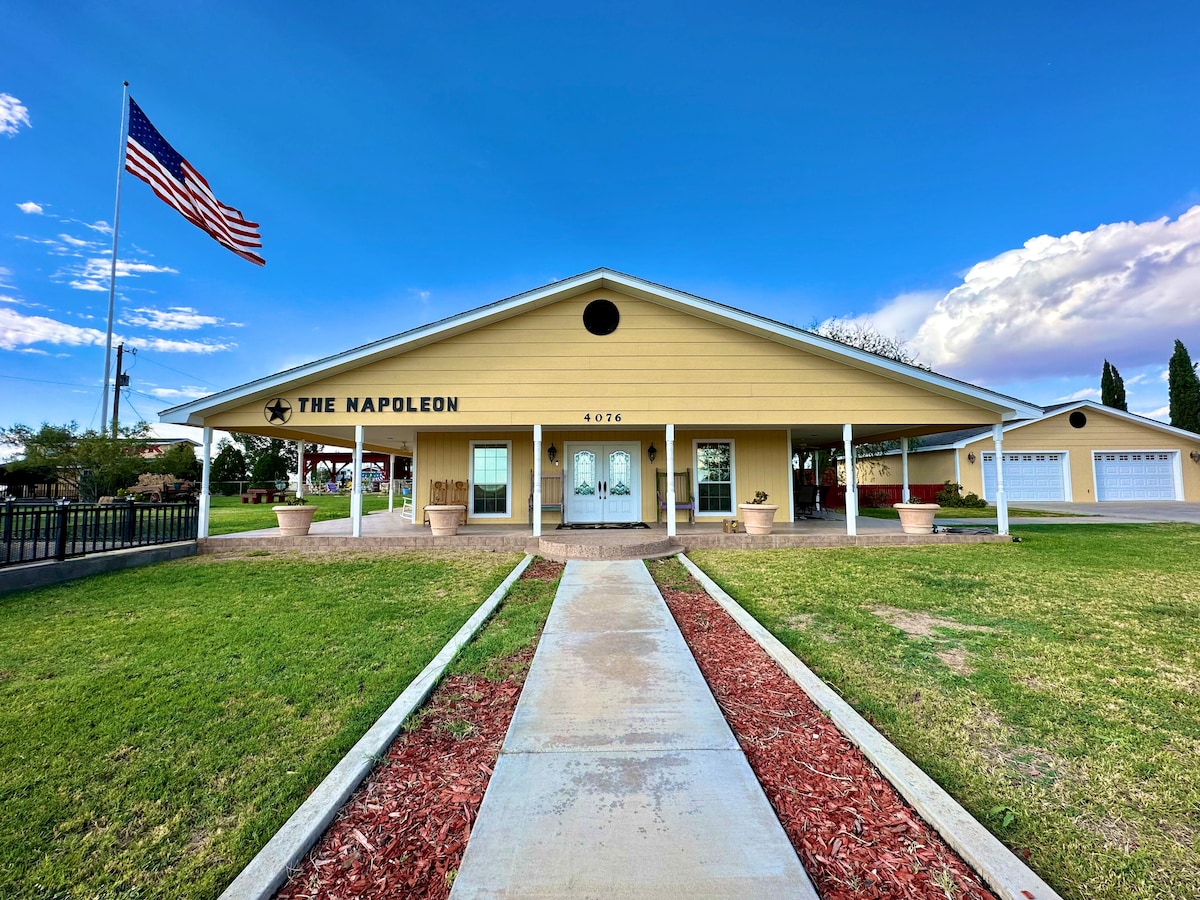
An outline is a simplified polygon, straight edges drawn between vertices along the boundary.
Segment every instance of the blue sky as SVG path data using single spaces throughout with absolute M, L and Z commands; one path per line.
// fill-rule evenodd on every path
M 934 369 L 1041 403 L 1091 394 L 1106 356 L 1125 375 L 1131 410 L 1165 417 L 1167 361 L 1176 337 L 1200 357 L 1200 116 L 1196 116 L 1198 4 L 937 3 L 728 4 L 254 4 L 219 2 L 26 4 L 4 13 L 0 55 L 0 423 L 98 422 L 122 79 L 159 131 L 209 180 L 217 197 L 261 223 L 266 268 L 237 259 L 126 175 L 121 211 L 116 333 L 138 348 L 122 416 L 155 418 L 161 408 L 603 265 L 801 327 L 833 317 L 870 317 L 885 332 L 902 334 Z

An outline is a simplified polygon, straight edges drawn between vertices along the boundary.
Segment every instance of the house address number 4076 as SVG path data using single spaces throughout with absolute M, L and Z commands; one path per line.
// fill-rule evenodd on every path
M 596 424 L 622 421 L 622 417 L 621 413 L 601 412 L 595 413 L 588 413 L 583 416 L 583 421 Z

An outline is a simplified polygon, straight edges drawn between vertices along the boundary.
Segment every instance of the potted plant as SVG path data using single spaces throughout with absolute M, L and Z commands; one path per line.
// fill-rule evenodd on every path
M 933 530 L 935 513 L 942 507 L 936 503 L 896 503 L 892 505 L 898 512 L 903 533 L 908 534 L 931 534 Z
M 301 536 L 308 535 L 317 506 L 307 506 L 307 497 L 294 497 L 287 500 L 286 504 L 273 506 L 273 510 L 277 517 L 282 536 Z
M 428 516 L 432 535 L 437 536 L 448 536 L 457 534 L 460 520 L 465 510 L 464 505 L 429 505 L 423 508 Z
M 750 501 L 738 505 L 745 525 L 746 533 L 764 535 L 772 533 L 774 517 L 778 508 L 776 504 L 767 504 L 768 494 L 762 491 L 756 491 L 754 498 Z

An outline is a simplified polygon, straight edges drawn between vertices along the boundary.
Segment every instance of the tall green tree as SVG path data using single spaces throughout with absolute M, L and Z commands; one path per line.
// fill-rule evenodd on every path
M 1103 405 L 1124 411 L 1128 411 L 1124 382 L 1117 368 L 1105 359 L 1101 382 L 1101 401 Z
M 1196 369 L 1185 346 L 1180 340 L 1175 340 L 1175 348 L 1169 363 L 1168 374 L 1170 425 L 1196 433 L 1200 433 L 1200 380 L 1197 376 Z
M 144 422 L 132 427 L 121 428 L 115 440 L 105 433 L 92 430 L 81 431 L 75 421 L 62 426 L 45 423 L 38 429 L 19 424 L 0 430 L 0 443 L 13 448 L 21 458 L 7 464 L 8 470 L 39 469 L 52 472 L 58 482 L 75 486 L 81 500 L 94 503 L 100 496 L 115 494 L 117 490 L 135 484 L 139 475 L 147 470 L 149 464 L 141 455 L 148 445 L 148 426 Z

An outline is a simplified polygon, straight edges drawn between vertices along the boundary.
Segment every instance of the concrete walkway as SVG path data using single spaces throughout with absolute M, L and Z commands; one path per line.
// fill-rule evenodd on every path
M 451 894 L 454 900 L 489 897 L 817 898 L 810 882 L 697 667 L 658 590 L 641 561 L 569 561 Z

